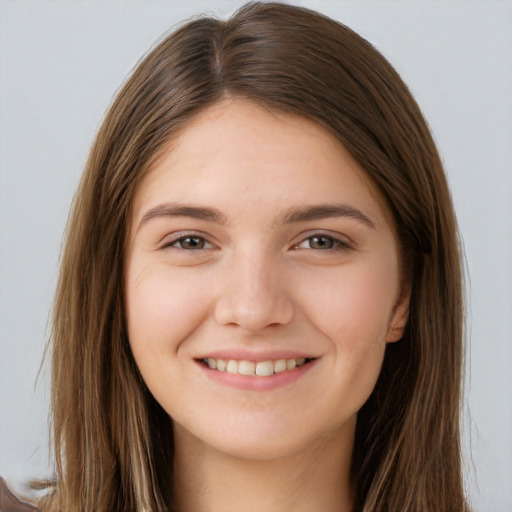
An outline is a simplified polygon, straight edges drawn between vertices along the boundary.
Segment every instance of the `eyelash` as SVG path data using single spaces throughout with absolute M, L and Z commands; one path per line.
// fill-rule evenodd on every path
M 180 249 L 186 251 L 197 251 L 205 249 L 204 245 L 209 245 L 213 246 L 204 236 L 191 233 L 182 234 L 182 235 L 166 243 L 162 247 L 162 249 L 170 249 L 175 248 Z M 182 246 L 183 242 L 188 239 L 192 239 L 199 240 L 203 242 L 203 247 L 195 248 L 186 248 Z M 177 247 L 179 243 L 182 247 Z
M 169 249 L 176 248 L 185 251 L 200 251 L 215 247 L 204 236 L 191 233 L 185 233 L 163 245 L 161 249 Z M 309 249 L 322 252 L 331 252 L 352 249 L 352 245 L 331 235 L 320 233 L 313 233 L 296 244 L 291 247 L 295 250 L 300 250 L 300 246 L 305 242 L 310 241 L 310 245 L 313 239 L 323 239 L 328 241 L 333 244 L 331 247 L 323 248 L 314 248 L 310 246 Z M 183 247 L 183 242 L 188 239 L 194 239 L 199 241 L 200 247 L 188 248 Z M 205 245 L 209 245 L 212 247 L 205 247 Z
M 293 246 L 293 249 L 299 250 L 301 245 L 309 240 L 310 243 L 314 239 L 322 239 L 330 241 L 332 243 L 332 247 L 322 248 L 315 248 L 309 247 L 309 249 L 319 251 L 332 252 L 336 251 L 352 249 L 351 245 L 345 241 L 339 239 L 334 236 L 323 233 L 313 233 L 298 243 Z

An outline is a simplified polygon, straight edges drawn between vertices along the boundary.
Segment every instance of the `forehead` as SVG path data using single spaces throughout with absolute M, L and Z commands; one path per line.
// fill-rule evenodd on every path
M 135 220 L 142 215 L 141 210 L 168 201 L 188 201 L 192 199 L 202 202 L 228 203 L 243 212 L 250 206 L 244 198 L 257 201 L 261 209 L 285 207 L 293 203 L 322 202 L 336 202 L 349 199 L 353 202 L 363 203 L 371 210 L 370 215 L 390 219 L 384 200 L 366 174 L 336 138 L 318 124 L 300 117 L 271 111 L 246 100 L 227 99 L 203 111 L 176 135 L 142 181 L 136 196 L 133 213 Z

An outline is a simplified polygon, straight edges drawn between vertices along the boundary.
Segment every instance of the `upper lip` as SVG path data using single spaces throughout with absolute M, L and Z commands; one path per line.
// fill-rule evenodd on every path
M 245 360 L 253 362 L 257 362 L 270 360 L 291 359 L 303 358 L 308 359 L 313 359 L 318 357 L 304 351 L 291 349 L 277 350 L 261 350 L 249 351 L 246 349 L 220 349 L 210 351 L 196 358 L 200 360 L 210 358 L 214 359 L 233 360 Z

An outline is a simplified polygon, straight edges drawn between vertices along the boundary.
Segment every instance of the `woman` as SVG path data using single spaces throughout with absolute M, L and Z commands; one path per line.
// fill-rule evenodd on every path
M 381 55 L 348 28 L 310 11 L 280 4 L 252 4 L 242 9 L 226 22 L 205 18 L 190 22 L 164 40 L 142 62 L 114 101 L 94 143 L 68 227 L 53 321 L 53 421 L 57 476 L 52 492 L 38 504 L 41 510 L 188 510 L 466 511 L 462 485 L 459 442 L 459 413 L 462 355 L 462 308 L 460 262 L 455 218 L 442 166 L 425 121 L 403 82 Z

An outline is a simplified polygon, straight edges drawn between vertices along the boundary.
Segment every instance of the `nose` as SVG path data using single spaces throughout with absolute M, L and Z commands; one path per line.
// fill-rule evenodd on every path
M 278 265 L 269 258 L 261 254 L 241 254 L 232 258 L 233 259 L 219 277 L 219 293 L 215 311 L 215 315 L 217 322 L 223 325 L 236 325 L 249 332 L 253 333 L 258 332 L 270 326 L 286 325 L 291 322 L 294 315 L 294 307 L 292 298 L 287 291 L 286 277 Z

